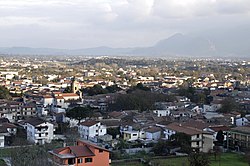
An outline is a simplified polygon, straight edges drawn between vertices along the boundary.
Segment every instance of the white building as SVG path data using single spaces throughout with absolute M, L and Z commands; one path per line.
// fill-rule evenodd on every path
M 80 135 L 80 137 L 85 138 L 83 139 L 90 140 L 96 138 L 94 137 L 102 136 L 108 133 L 107 132 L 106 126 L 102 125 L 101 122 L 92 120 L 86 120 L 88 121 L 81 122 L 79 126 L 78 127 L 78 131 Z
M 141 129 L 139 130 L 134 130 L 132 126 L 128 126 L 122 127 L 121 125 L 120 130 L 120 131 L 124 140 L 129 141 L 134 141 L 140 139 L 145 139 L 146 137 L 145 131 Z
M 169 116 L 171 112 L 169 111 L 171 110 L 155 110 L 153 111 L 156 115 L 157 114 L 158 117 L 167 116 Z
M 245 116 L 247 117 L 238 118 L 234 121 L 236 121 L 235 124 L 236 122 L 236 126 L 245 126 L 250 124 L 250 116 Z
M 160 139 L 161 137 L 161 133 L 162 129 L 159 127 L 151 127 L 145 130 L 146 134 L 146 139 L 153 140 L 155 141 Z
M 53 94 L 55 95 L 54 106 L 67 109 L 71 102 L 76 101 L 80 101 L 80 96 L 74 93 L 61 93 L 57 94 Z
M 53 140 L 54 136 L 54 125 L 51 123 L 50 123 L 38 118 L 33 118 L 26 121 L 27 139 L 29 141 L 36 144 L 42 144 L 49 143 Z

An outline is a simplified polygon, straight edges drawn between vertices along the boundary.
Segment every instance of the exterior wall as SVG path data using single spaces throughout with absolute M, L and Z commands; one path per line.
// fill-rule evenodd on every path
M 250 148 L 250 134 L 248 134 L 237 132 L 232 131 L 230 132 L 231 134 L 231 138 L 229 138 L 233 141 L 231 142 L 236 145 L 236 144 L 242 148 Z
M 4 147 L 4 135 L 0 135 L 0 147 Z
M 93 162 L 91 163 L 82 163 L 81 165 L 79 164 L 76 166 L 86 166 L 84 165 L 93 166 L 109 166 L 109 152 L 104 150 L 99 151 L 99 149 L 91 146 L 86 145 L 92 150 L 91 151 L 95 152 L 93 153 L 96 155 L 91 158 L 93 158 Z M 83 142 L 79 141 L 77 143 L 79 146 L 84 145 L 85 145 Z M 84 162 L 86 157 L 85 157 L 83 161 Z
M 203 145 L 202 152 L 205 152 L 206 153 L 213 149 L 213 135 L 205 134 L 203 134 Z
M 34 126 L 28 123 L 27 126 L 27 140 L 33 143 L 38 143 L 40 144 L 49 143 L 53 140 L 54 136 L 54 125 L 50 123 L 46 122 L 39 125 L 35 126 Z M 47 129 L 43 128 L 40 132 L 37 128 L 39 127 L 48 127 Z M 40 143 L 39 141 L 40 139 Z
M 53 100 L 55 99 L 51 98 L 43 98 L 43 103 L 44 107 L 49 106 L 47 105 L 52 105 L 53 104 Z
M 133 141 L 138 139 L 139 137 L 139 132 L 137 131 L 124 131 L 123 135 L 123 139 L 127 141 Z
M 160 139 L 161 135 L 161 131 L 159 131 L 154 133 L 146 132 L 146 138 L 152 140 L 156 140 Z
M 249 124 L 248 118 L 247 120 L 244 116 L 243 118 L 236 119 L 236 126 L 244 126 Z
M 158 117 L 167 116 L 171 115 L 170 114 L 170 111 L 168 110 L 154 110 L 153 112 L 157 114 Z
M 203 139 L 202 134 L 198 134 L 196 135 L 192 135 L 191 138 L 191 148 L 198 149 L 200 151 L 202 151 L 203 143 Z
M 91 127 L 81 125 L 78 127 L 78 131 L 81 137 L 88 140 L 90 138 L 94 138 L 96 136 L 102 136 L 108 133 L 107 132 L 106 126 L 102 125 L 99 121 L 99 123 L 94 124 L 96 125 L 90 126 Z
M 176 131 L 171 130 L 169 129 L 165 129 L 164 134 L 165 134 L 165 138 L 168 139 L 170 139 L 171 135 L 176 134 Z

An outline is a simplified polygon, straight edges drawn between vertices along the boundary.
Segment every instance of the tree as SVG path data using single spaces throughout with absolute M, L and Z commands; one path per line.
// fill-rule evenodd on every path
M 71 118 L 79 120 L 80 123 L 80 120 L 87 117 L 91 117 L 92 116 L 92 112 L 90 108 L 86 107 L 76 107 L 66 112 L 66 116 Z
M 0 99 L 11 99 L 10 93 L 9 92 L 7 88 L 3 86 L 0 86 Z
M 170 138 L 172 141 L 172 145 L 175 146 L 180 146 L 183 152 L 188 153 L 190 153 L 192 151 L 190 141 L 191 140 L 190 136 L 184 133 L 177 133 L 173 135 L 172 134 Z
M 30 147 L 26 146 L 19 148 L 15 148 L 15 150 L 12 150 L 11 153 L 11 165 L 14 166 L 52 166 L 52 163 L 47 159 L 49 158 L 48 154 L 48 150 L 46 146 L 44 145 L 42 146 L 34 146 Z
M 104 94 L 108 93 L 108 90 L 102 88 L 102 86 L 98 84 L 94 85 L 94 86 L 90 88 L 84 89 L 85 92 L 89 94 L 87 95 L 94 96 L 92 95 Z
M 121 88 L 116 85 L 112 85 L 107 87 L 106 86 L 106 90 L 110 93 L 114 93 L 119 91 L 122 90 Z
M 221 104 L 222 104 L 222 106 L 218 111 L 222 113 L 229 113 L 234 111 L 238 111 L 239 107 L 238 103 L 236 103 L 235 99 L 231 98 L 232 97 L 228 97 L 224 99 Z
M 118 126 L 117 128 L 108 128 L 107 130 L 107 134 L 112 135 L 112 138 L 115 139 L 117 135 L 120 135 L 120 131 Z
M 168 151 L 167 148 L 167 142 L 162 140 L 159 141 L 154 145 L 152 151 L 153 149 L 153 152 L 157 155 L 166 155 Z
M 219 130 L 216 136 L 216 137 L 218 144 L 219 145 L 223 145 L 224 138 L 224 134 L 222 130 Z
M 188 159 L 190 166 L 208 166 L 210 165 L 210 161 L 208 155 L 204 153 L 191 153 L 188 157 Z

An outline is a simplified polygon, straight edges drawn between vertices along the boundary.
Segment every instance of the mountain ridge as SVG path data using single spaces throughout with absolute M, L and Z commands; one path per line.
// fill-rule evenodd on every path
M 233 45 L 229 37 L 224 44 L 220 44 L 220 41 L 217 41 L 215 44 L 212 39 L 208 39 L 203 37 L 186 35 L 179 33 L 177 33 L 169 37 L 159 41 L 155 45 L 148 47 L 142 47 L 120 48 L 116 48 L 105 46 L 96 47 L 79 49 L 69 49 L 47 48 L 43 48 L 21 47 L 0 47 L 0 54 L 25 55 L 75 55 L 98 56 L 109 56 L 107 55 L 115 56 L 113 55 L 122 56 L 179 56 L 198 57 L 202 56 L 215 57 L 220 56 L 224 57 L 229 56 L 248 56 L 249 48 L 246 46 L 248 45 L 240 47 L 241 50 L 226 49 L 226 45 Z

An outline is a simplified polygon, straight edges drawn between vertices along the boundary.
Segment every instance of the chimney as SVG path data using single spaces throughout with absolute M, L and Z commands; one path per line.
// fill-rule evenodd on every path
M 67 145 L 65 141 L 63 144 L 63 147 L 66 147 Z

